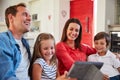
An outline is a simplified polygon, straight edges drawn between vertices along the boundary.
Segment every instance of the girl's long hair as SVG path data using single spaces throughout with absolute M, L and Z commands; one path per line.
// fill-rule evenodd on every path
M 32 80 L 32 68 L 33 64 L 37 58 L 43 58 L 42 54 L 40 50 L 41 50 L 41 41 L 45 40 L 52 39 L 54 40 L 54 47 L 55 45 L 55 39 L 54 38 L 51 34 L 47 33 L 42 33 L 40 34 L 39 34 L 34 45 L 33 55 L 31 60 L 29 69 L 28 74 L 29 75 L 31 80 Z M 50 61 L 51 66 L 52 64 L 56 64 L 57 66 L 57 59 L 55 54 L 54 54 Z

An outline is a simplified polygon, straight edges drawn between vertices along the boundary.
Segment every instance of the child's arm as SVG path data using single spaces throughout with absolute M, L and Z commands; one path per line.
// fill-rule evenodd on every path
M 120 67 L 117 68 L 117 69 L 119 72 L 120 74 Z
M 60 76 L 58 76 L 56 80 L 69 80 L 67 77 L 67 72 L 64 72 L 64 74 Z
M 67 75 L 67 71 L 65 71 L 64 74 L 56 78 L 58 79 L 55 80 L 79 80 L 76 78 L 68 78 Z
M 112 53 L 116 55 L 116 59 L 117 57 L 120 61 L 120 54 L 114 52 L 115 53 Z
M 57 70 L 57 73 L 56 78 L 60 76 L 59 70 Z
M 42 69 L 40 65 L 38 64 L 33 64 L 32 75 L 32 80 L 41 80 Z

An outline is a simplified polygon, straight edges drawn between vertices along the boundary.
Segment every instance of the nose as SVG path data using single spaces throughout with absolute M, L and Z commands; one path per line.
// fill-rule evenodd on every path
M 27 15 L 27 20 L 31 21 L 31 15 Z
M 48 50 L 49 54 L 52 54 L 52 50 L 50 49 Z
M 77 32 L 74 30 L 73 29 L 72 34 L 75 34 Z

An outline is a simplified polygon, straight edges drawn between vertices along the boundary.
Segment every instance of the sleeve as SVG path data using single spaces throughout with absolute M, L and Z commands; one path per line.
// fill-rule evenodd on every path
M 95 60 L 93 55 L 89 55 L 87 59 L 87 61 L 94 62 L 92 61 L 97 61 Z
M 111 52 L 112 56 L 111 57 L 113 58 L 111 58 L 113 62 L 113 66 L 116 68 L 119 68 L 120 66 L 120 61 L 117 57 L 116 59 L 116 55 L 115 55 L 112 53 Z
M 46 62 L 41 58 L 39 58 L 35 60 L 34 64 L 38 64 L 43 68 Z
M 72 65 L 75 61 L 73 59 L 69 54 L 69 53 L 65 47 L 64 44 L 59 43 L 59 44 L 56 45 L 56 55 L 59 61 L 60 60 L 66 68 L 68 71 Z
M 15 71 L 13 70 L 15 70 L 13 65 L 14 65 L 13 61 L 12 56 L 8 50 L 8 46 L 7 48 L 6 46 L 3 42 L 3 41 L 0 40 L 0 80 L 18 80 L 15 74 Z
M 81 47 L 84 52 L 88 55 L 95 54 L 96 53 L 96 49 L 90 46 L 85 44 L 81 44 Z

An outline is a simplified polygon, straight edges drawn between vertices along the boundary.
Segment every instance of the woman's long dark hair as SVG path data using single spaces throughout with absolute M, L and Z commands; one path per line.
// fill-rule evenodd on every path
M 80 29 L 79 34 L 75 41 L 75 48 L 77 48 L 81 49 L 80 42 L 81 44 L 82 34 L 82 26 L 80 22 L 77 18 L 70 18 L 70 20 L 69 18 L 65 24 L 65 26 L 64 26 L 62 35 L 61 42 L 65 42 L 67 39 L 67 30 L 70 23 L 78 23 L 76 24 L 80 25 Z

